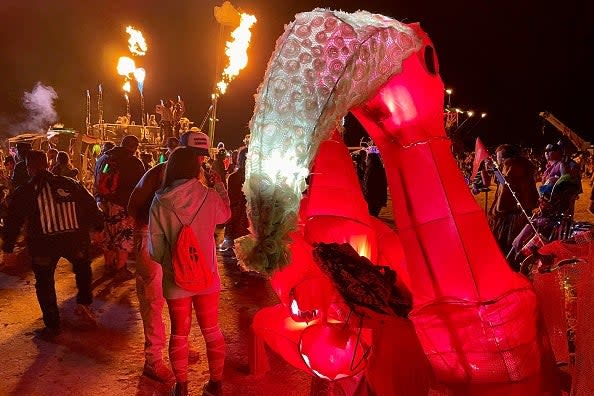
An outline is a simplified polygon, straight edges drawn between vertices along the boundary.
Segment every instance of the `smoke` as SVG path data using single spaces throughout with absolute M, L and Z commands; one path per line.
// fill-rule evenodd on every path
M 16 117 L 12 120 L 6 118 L 0 119 L 0 124 L 6 124 L 5 130 L 8 134 L 13 135 L 25 132 L 44 132 L 58 120 L 58 115 L 54 107 L 54 103 L 58 96 L 56 92 L 51 86 L 47 86 L 38 81 L 30 92 L 24 92 L 22 99 L 22 105 L 25 112 Z

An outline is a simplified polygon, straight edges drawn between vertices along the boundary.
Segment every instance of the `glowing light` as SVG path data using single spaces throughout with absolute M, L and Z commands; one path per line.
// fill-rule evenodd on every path
M 391 120 L 393 124 L 399 126 L 416 118 L 418 114 L 414 102 L 410 93 L 405 87 L 398 87 L 393 91 L 383 93 L 384 102 L 390 113 Z
M 467 113 L 468 117 L 472 117 L 474 114 L 474 112 L 472 111 L 467 111 Z
M 445 90 L 446 94 L 451 95 L 453 93 L 453 89 L 449 88 Z
M 293 299 L 291 303 L 291 313 L 296 316 L 298 316 L 300 312 L 297 301 Z
M 148 48 L 145 40 L 141 31 L 135 29 L 131 26 L 126 27 L 126 31 L 130 36 L 128 41 L 129 47 L 130 52 L 134 55 L 141 56 L 145 55 Z
M 484 118 L 488 115 L 486 114 L 488 113 L 484 112 L 482 113 L 481 114 L 481 118 Z
M 129 80 L 128 80 L 123 84 L 122 88 L 126 93 L 130 93 L 131 89 L 131 85 Z
M 285 185 L 295 191 L 301 191 L 302 187 L 298 182 L 305 179 L 305 177 L 310 173 L 308 167 L 298 161 L 298 157 L 295 151 L 295 147 L 287 147 L 285 152 L 283 154 L 278 150 L 270 154 L 267 158 L 263 160 L 262 169 L 267 176 L 272 180 L 275 180 L 278 185 Z
M 136 70 L 134 69 L 136 69 L 134 60 L 128 57 L 124 56 L 120 57 L 118 61 L 117 70 L 118 74 L 124 76 L 128 76 Z
M 350 237 L 349 244 L 355 249 L 360 256 L 363 256 L 369 259 L 371 258 L 371 247 L 368 240 L 367 236 L 363 235 L 354 235 Z
M 229 62 L 226 68 L 223 70 L 221 79 L 217 84 L 217 88 L 221 95 L 225 93 L 229 82 L 239 75 L 240 71 L 245 68 L 248 62 L 247 49 L 248 49 L 251 37 L 251 27 L 257 20 L 255 16 L 244 13 L 240 13 L 241 18 L 239 26 L 230 34 L 233 40 L 226 43 L 226 47 L 225 54 L 229 57 Z
M 146 72 L 144 68 L 136 68 L 133 73 L 136 80 L 136 81 L 141 83 L 144 82 L 145 76 L 146 76 Z

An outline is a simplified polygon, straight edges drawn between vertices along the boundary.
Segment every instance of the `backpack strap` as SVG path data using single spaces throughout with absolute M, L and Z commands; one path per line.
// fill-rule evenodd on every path
M 175 216 L 182 225 L 182 226 L 191 225 L 194 221 L 197 215 L 200 211 L 206 200 L 209 194 L 210 190 L 207 190 L 207 191 L 204 198 L 197 211 L 188 224 L 183 223 L 176 212 L 172 209 L 171 210 L 174 214 Z

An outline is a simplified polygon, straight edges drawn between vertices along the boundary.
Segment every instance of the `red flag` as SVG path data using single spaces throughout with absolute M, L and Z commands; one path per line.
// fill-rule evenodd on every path
M 478 136 L 475 145 L 475 155 L 473 165 L 472 172 L 470 180 L 474 180 L 480 166 L 481 162 L 488 158 L 490 155 L 482 142 Z

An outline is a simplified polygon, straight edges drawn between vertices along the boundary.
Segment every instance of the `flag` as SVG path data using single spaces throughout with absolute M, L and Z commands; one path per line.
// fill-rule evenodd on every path
M 475 155 L 473 165 L 472 172 L 470 180 L 474 180 L 477 173 L 480 165 L 485 159 L 489 158 L 490 154 L 489 153 L 482 142 L 478 136 L 475 145 Z

